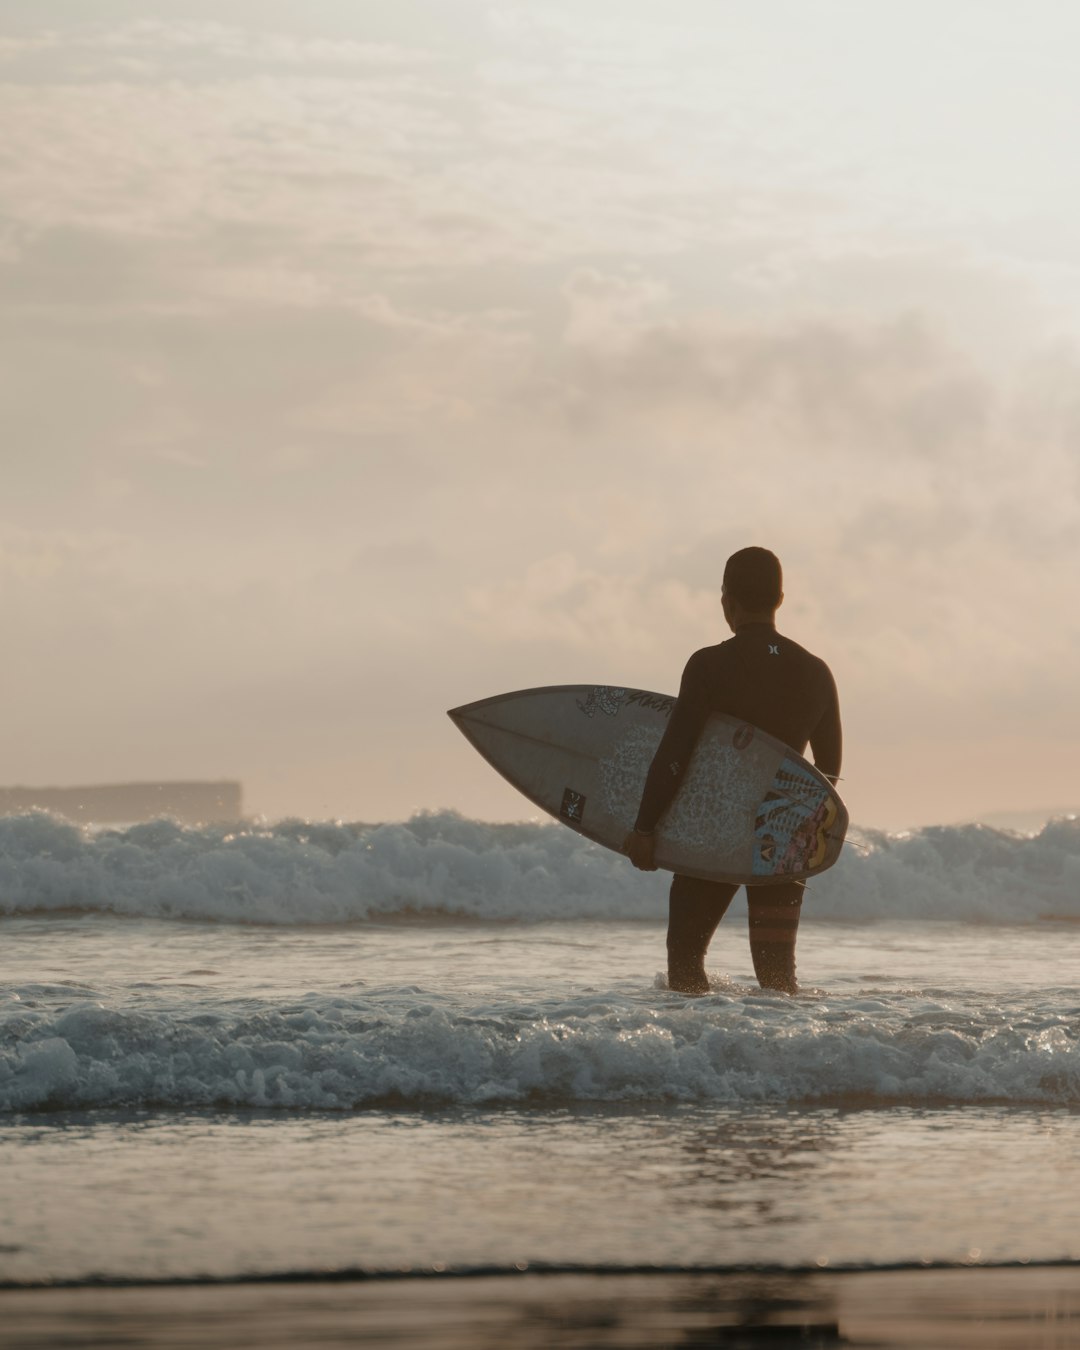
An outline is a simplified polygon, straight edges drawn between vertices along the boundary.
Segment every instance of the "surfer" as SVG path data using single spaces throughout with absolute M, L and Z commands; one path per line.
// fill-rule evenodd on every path
M 835 783 L 841 768 L 842 732 L 835 682 L 827 664 L 776 631 L 775 613 L 783 601 L 781 564 L 771 551 L 753 546 L 732 554 L 725 567 L 721 599 L 724 616 L 734 636 L 723 643 L 697 651 L 685 666 L 678 698 L 648 774 L 634 830 L 625 841 L 624 850 L 639 870 L 655 870 L 655 828 L 676 795 L 698 738 L 710 713 L 726 713 L 776 736 L 801 755 L 810 744 L 817 769 Z M 704 964 L 709 944 L 738 887 L 734 884 L 703 880 L 675 873 L 670 890 L 667 940 L 669 989 L 697 995 L 709 991 Z M 795 949 L 803 890 L 802 881 L 747 886 L 751 952 L 756 976 L 762 987 L 796 994 Z

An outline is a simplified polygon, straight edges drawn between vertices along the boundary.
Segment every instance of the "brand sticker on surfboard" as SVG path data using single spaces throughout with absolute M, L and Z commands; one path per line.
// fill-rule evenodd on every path
M 809 768 L 788 758 L 782 763 L 772 786 L 761 803 L 756 817 L 753 871 L 758 874 L 787 874 L 812 871 L 823 863 L 828 853 L 829 832 L 837 817 L 837 806 Z
M 563 793 L 559 814 L 561 818 L 572 824 L 580 823 L 583 817 L 586 801 L 585 795 L 566 786 Z

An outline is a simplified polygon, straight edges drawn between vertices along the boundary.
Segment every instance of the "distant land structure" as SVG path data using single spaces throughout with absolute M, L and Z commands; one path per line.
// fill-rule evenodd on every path
M 171 816 L 185 825 L 240 820 L 242 816 L 242 783 L 234 781 L 180 781 L 176 782 L 150 782 L 63 788 L 55 787 L 34 788 L 22 787 L 0 788 L 0 815 L 17 815 L 37 809 L 50 811 L 79 824 L 132 824 L 162 816 Z

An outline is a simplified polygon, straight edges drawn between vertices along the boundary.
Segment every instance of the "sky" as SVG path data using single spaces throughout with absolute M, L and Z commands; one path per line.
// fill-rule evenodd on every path
M 724 559 L 747 543 L 774 548 L 786 567 L 780 629 L 830 662 L 840 687 L 847 746 L 842 790 L 858 825 L 896 829 L 1077 805 L 1080 516 L 1080 177 L 1076 172 L 1080 11 L 1064 0 L 815 0 L 362 0 L 0 0 L 0 689 L 5 786 L 190 778 L 241 778 L 251 813 L 381 821 L 446 807 L 491 820 L 535 814 L 459 737 L 444 710 L 497 692 L 552 683 L 608 683 L 674 692 L 688 654 L 727 635 L 718 604 Z

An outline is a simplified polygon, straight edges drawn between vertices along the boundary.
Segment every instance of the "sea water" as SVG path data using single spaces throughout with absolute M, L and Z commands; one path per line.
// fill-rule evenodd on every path
M 0 821 L 0 1282 L 371 1271 L 882 1266 L 1080 1259 L 1075 1197 L 1080 1179 L 1080 821 L 1056 820 L 1030 838 L 970 825 L 900 835 L 856 834 L 839 865 L 808 888 L 798 949 L 801 994 L 763 993 L 753 980 L 741 899 L 721 925 L 709 956 L 711 993 L 695 999 L 668 992 L 663 975 L 666 883 L 554 824 L 492 825 L 443 812 L 385 825 L 297 822 L 186 830 L 169 821 L 89 833 L 40 814 Z

